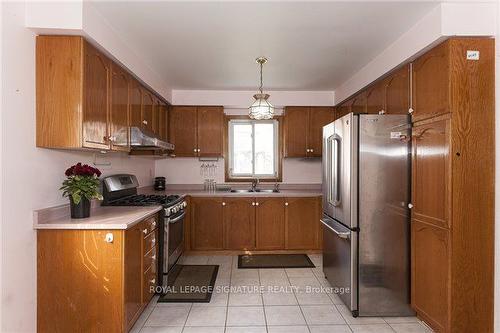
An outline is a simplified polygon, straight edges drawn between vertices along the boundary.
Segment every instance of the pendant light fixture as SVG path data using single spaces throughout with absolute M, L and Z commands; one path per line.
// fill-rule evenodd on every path
M 274 106 L 267 99 L 271 96 L 268 94 L 264 94 L 263 91 L 263 74 L 262 76 L 263 65 L 267 62 L 267 58 L 263 57 L 260 57 L 255 60 L 260 66 L 260 82 L 259 93 L 254 95 L 255 102 L 249 107 L 249 115 L 251 119 L 260 120 L 268 119 L 272 119 L 274 115 Z

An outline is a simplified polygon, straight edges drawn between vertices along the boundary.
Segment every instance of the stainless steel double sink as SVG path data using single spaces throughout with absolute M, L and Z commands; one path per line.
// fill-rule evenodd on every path
M 231 191 L 229 192 L 236 193 L 277 193 L 281 192 L 277 189 L 231 189 Z

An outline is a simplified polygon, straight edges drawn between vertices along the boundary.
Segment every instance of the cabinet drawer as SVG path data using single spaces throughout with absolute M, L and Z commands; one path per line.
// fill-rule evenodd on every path
M 144 266 L 144 272 L 146 272 L 150 269 L 152 269 L 153 273 L 157 273 L 157 249 L 159 249 L 155 246 L 144 255 L 144 260 L 143 258 L 144 263 L 143 268 Z
M 154 294 L 154 287 L 156 287 L 157 283 L 156 278 L 156 274 L 152 268 L 150 268 L 144 273 L 143 286 L 143 302 L 145 303 L 149 302 Z
M 144 239 L 144 252 L 147 252 L 154 247 L 157 243 L 157 233 L 158 232 L 154 231 L 145 236 Z
M 154 215 L 144 220 L 143 225 L 143 229 L 146 229 L 146 231 L 142 230 L 145 235 L 156 229 L 157 229 L 159 223 L 158 216 L 157 214 Z

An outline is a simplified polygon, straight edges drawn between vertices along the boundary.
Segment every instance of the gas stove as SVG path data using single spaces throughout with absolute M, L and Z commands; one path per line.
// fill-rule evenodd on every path
M 152 195 L 139 194 L 137 195 L 127 196 L 127 197 L 109 202 L 108 204 L 114 206 L 141 206 L 162 205 L 167 206 L 179 200 L 180 196 L 178 195 L 158 195 L 154 194 Z
M 103 206 L 149 206 L 160 205 L 164 207 L 160 212 L 160 227 L 158 231 L 159 245 L 158 280 L 161 283 L 166 281 L 167 274 L 176 263 L 183 251 L 184 239 L 184 219 L 186 215 L 187 203 L 181 195 L 140 194 L 136 193 L 139 185 L 137 179 L 134 175 L 124 174 L 105 177 L 103 180 Z

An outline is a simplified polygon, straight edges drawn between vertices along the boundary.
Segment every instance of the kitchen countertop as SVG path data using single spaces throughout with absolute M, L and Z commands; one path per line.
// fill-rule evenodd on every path
M 94 229 L 119 229 L 123 230 L 129 228 L 148 217 L 161 210 L 162 206 L 148 206 L 144 207 L 128 206 L 101 206 L 97 202 L 92 208 L 91 215 L 89 218 L 81 219 L 71 219 L 69 213 L 69 205 L 64 205 L 40 210 L 34 211 L 34 229 L 71 229 L 75 230 Z
M 69 204 L 37 210 L 33 211 L 34 229 L 38 230 L 45 229 L 60 229 L 77 230 L 106 229 L 124 230 L 129 228 L 137 223 L 161 210 L 162 206 L 148 206 L 144 207 L 130 206 L 100 206 L 100 202 L 94 200 L 92 204 L 91 217 L 84 219 L 70 219 Z M 203 185 L 167 185 L 168 190 L 164 191 L 156 191 L 151 187 L 143 187 L 138 189 L 140 194 L 151 194 L 170 195 L 175 194 L 183 196 L 200 197 L 316 197 L 322 195 L 321 189 L 321 185 L 314 184 L 310 185 L 283 185 L 279 193 L 261 192 L 249 192 L 239 193 L 224 191 L 209 192 L 203 190 Z M 238 189 L 250 187 L 241 185 L 230 185 L 234 188 Z M 268 189 L 273 187 L 265 186 L 258 186 L 261 188 Z
M 171 195 L 175 194 L 183 196 L 200 197 L 315 197 L 322 196 L 321 185 L 308 185 L 300 186 L 302 185 L 291 186 L 291 188 L 280 188 L 280 192 L 276 193 L 272 192 L 238 192 L 220 191 L 210 192 L 203 190 L 203 186 L 191 185 L 167 185 L 167 191 L 156 191 L 151 187 L 140 188 L 138 193 L 149 194 Z M 234 186 L 235 189 L 244 189 L 250 187 Z M 261 187 L 265 189 L 272 189 L 272 187 Z

